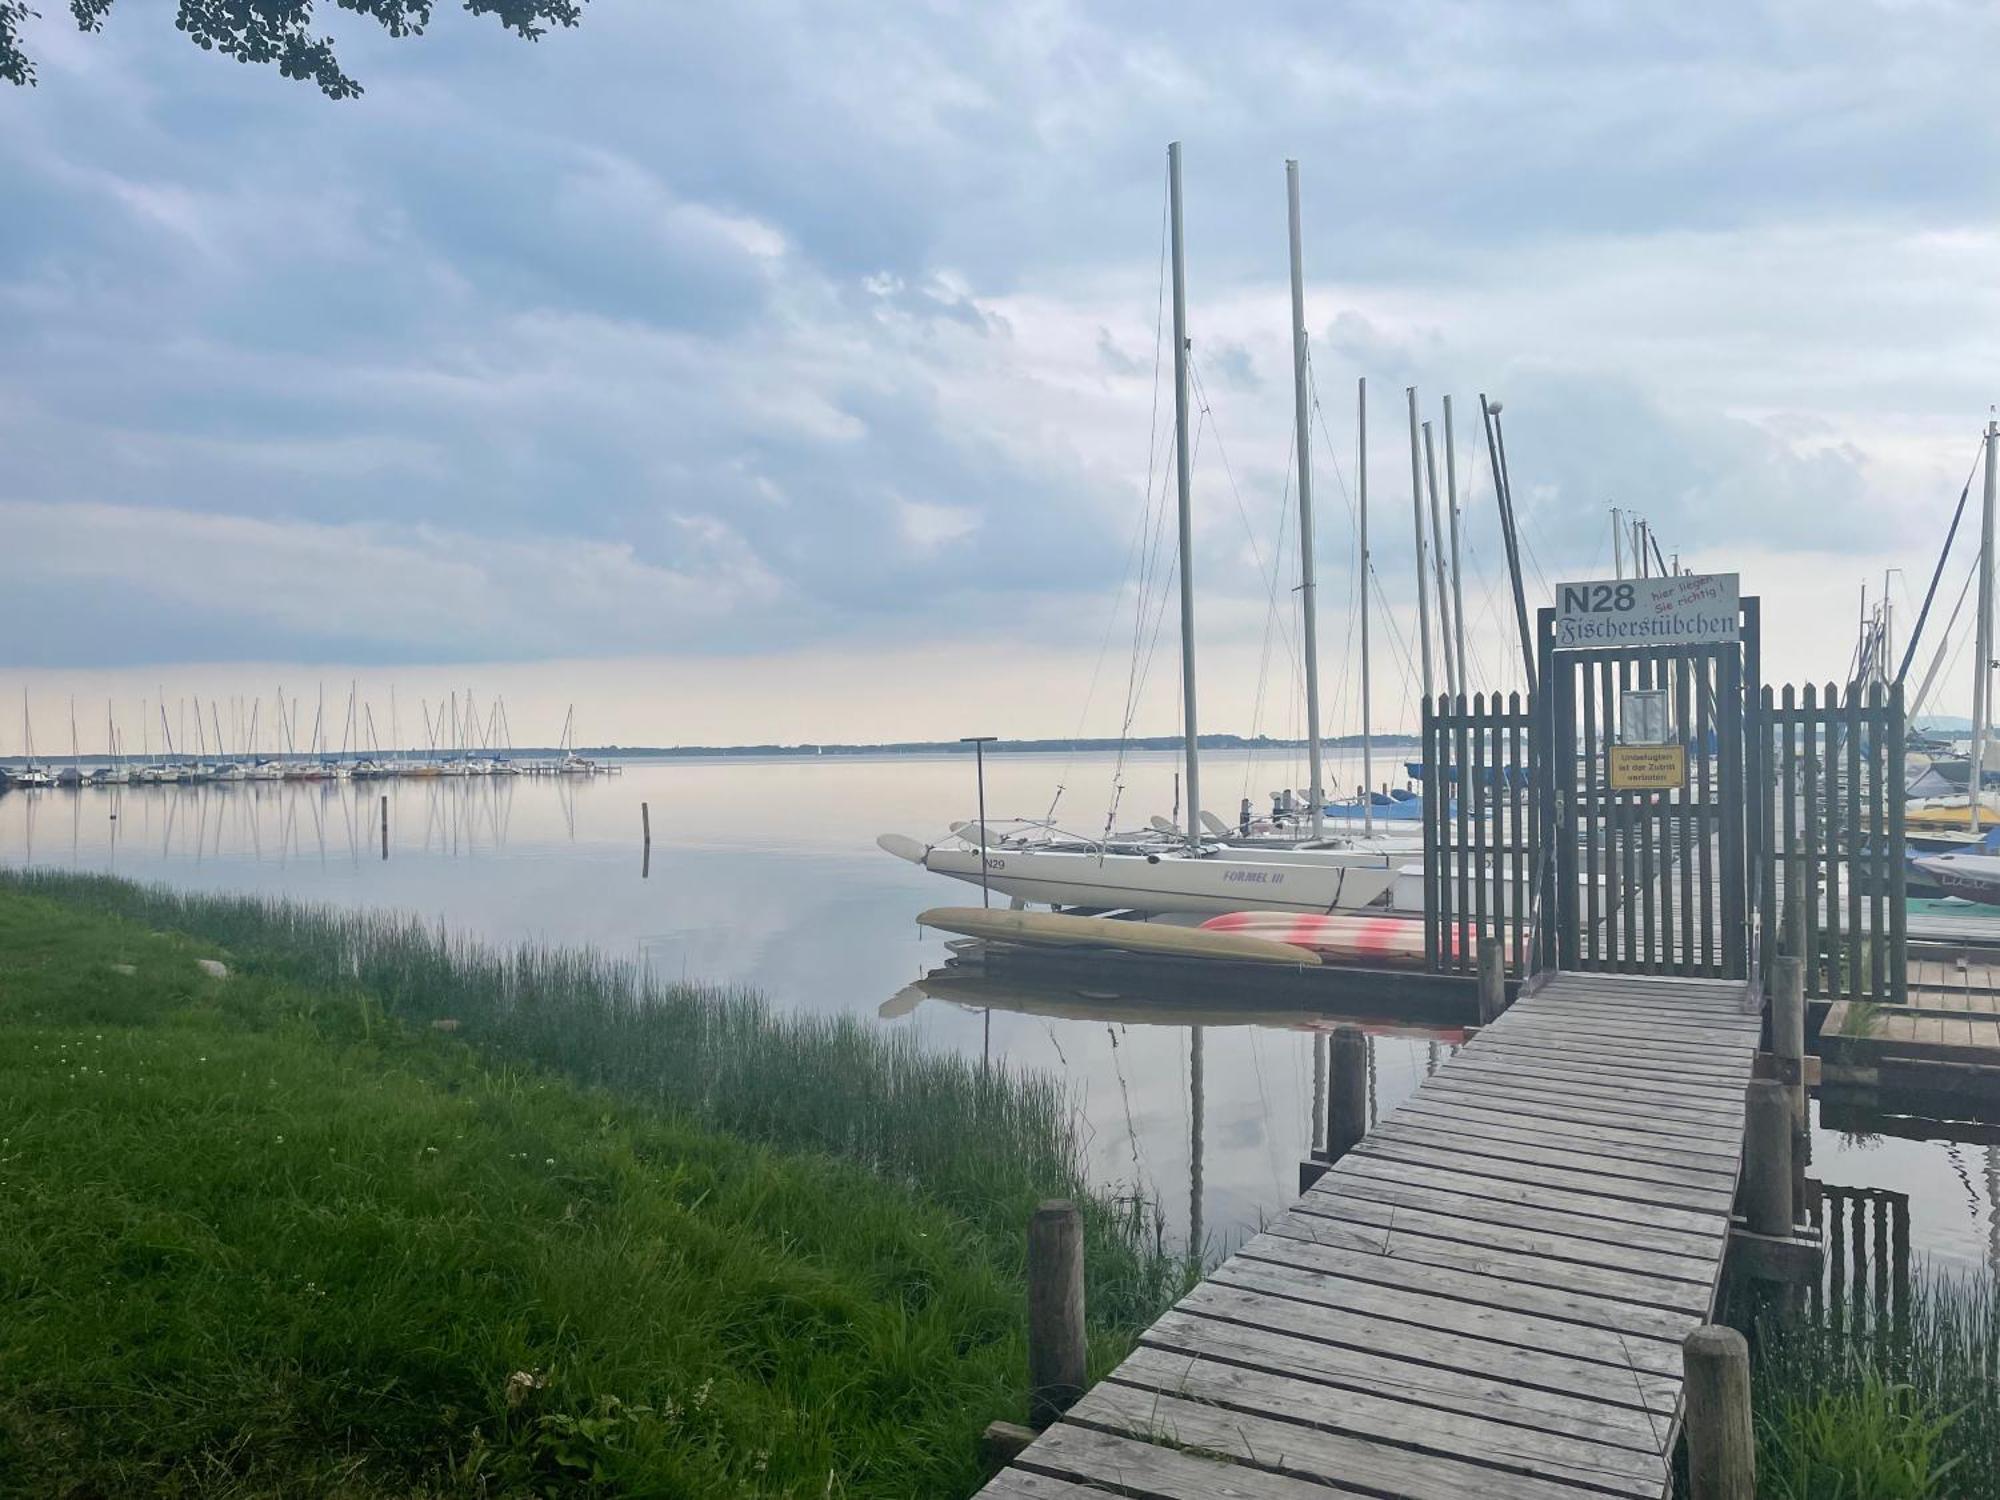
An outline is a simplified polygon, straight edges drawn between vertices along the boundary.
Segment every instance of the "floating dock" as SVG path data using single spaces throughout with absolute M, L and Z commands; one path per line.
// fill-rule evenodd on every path
M 1553 1500 L 1666 1494 L 1682 1405 L 1682 1340 L 1714 1312 L 1727 1247 L 1760 1023 L 1741 981 L 1560 974 L 1485 1029 L 1326 1173 L 1290 1210 L 1221 1265 L 1140 1338 L 1138 1348 L 980 1493 L 995 1500 L 1072 1500 L 1137 1493 L 1162 1500 L 1324 1500 L 1333 1495 L 1393 1495 L 1418 1500 Z

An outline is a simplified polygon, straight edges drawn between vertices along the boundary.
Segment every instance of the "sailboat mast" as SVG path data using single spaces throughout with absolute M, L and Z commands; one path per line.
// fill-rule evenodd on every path
M 1304 305 L 1299 164 L 1295 159 L 1286 161 L 1295 387 L 1295 425 L 1297 453 L 1304 661 L 1308 730 L 1311 831 L 1315 838 L 1322 836 L 1325 804 L 1317 647 L 1314 539 L 1311 483 L 1310 430 L 1307 378 L 1307 339 Z
M 1373 834 L 1372 804 L 1373 784 L 1369 617 L 1370 575 L 1371 570 L 1368 537 L 1367 426 L 1366 378 L 1358 377 L 1357 385 L 1358 539 L 1359 543 L 1361 679 L 1361 717 L 1363 780 L 1361 792 L 1365 833 Z
M 1199 848 L 1201 830 L 1196 683 L 1195 678 L 1190 453 L 1184 248 L 1183 233 L 1181 144 L 1177 141 L 1169 145 L 1169 175 L 1172 277 L 1180 607 L 1184 735 L 1188 840 L 1191 848 Z
M 1468 673 L 1465 642 L 1463 597 L 1460 558 L 1460 510 L 1456 488 L 1454 427 L 1451 396 L 1445 395 L 1443 401 L 1447 494 L 1450 541 L 1450 573 L 1452 589 L 1452 615 L 1460 694 L 1466 694 Z
M 1425 559 L 1425 533 L 1420 448 L 1420 436 L 1416 386 L 1407 387 L 1413 517 L 1416 543 L 1415 560 L 1418 591 L 1419 634 L 1421 645 L 1422 685 L 1426 710 L 1434 707 L 1434 690 L 1429 590 Z
M 1978 575 L 1973 725 L 1973 754 L 1969 780 L 1969 827 L 1976 832 L 1980 829 L 1981 795 L 1991 712 L 1990 692 L 1992 655 L 1993 563 L 1995 528 L 1996 478 L 1996 451 L 2000 449 L 2000 425 L 1989 419 L 1985 434 L 1983 503 Z
M 1462 692 L 1462 674 L 1455 655 L 1445 567 L 1444 533 L 1440 518 L 1432 426 L 1426 421 L 1421 424 L 1426 485 L 1428 497 L 1433 568 L 1437 585 L 1436 606 L 1441 649 L 1444 660 L 1447 692 L 1455 697 Z

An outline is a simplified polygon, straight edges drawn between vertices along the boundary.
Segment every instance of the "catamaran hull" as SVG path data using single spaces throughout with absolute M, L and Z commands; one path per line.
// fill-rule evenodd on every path
M 1393 885 L 1395 873 L 1379 855 L 1330 853 L 1311 861 L 1238 858 L 1221 852 L 1200 857 L 1033 850 L 988 849 L 984 881 L 995 892 L 1017 900 L 1059 906 L 1207 915 L 1249 910 L 1311 912 L 1360 909 L 1379 903 Z M 883 846 L 935 873 L 977 885 L 983 883 L 978 849 L 892 847 L 886 839 Z

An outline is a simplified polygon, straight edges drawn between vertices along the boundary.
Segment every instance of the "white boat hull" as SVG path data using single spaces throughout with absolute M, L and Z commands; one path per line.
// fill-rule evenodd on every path
M 1395 872 L 1380 854 L 1357 851 L 1294 851 L 1282 856 L 1219 848 L 1195 858 L 1182 853 L 1130 854 L 1007 848 L 988 849 L 983 883 L 1008 898 L 1056 906 L 1209 915 L 1246 910 L 1320 912 L 1355 910 L 1378 904 L 1394 884 Z M 976 848 L 918 845 L 913 841 L 886 835 L 880 846 L 935 873 L 981 886 L 981 855 Z

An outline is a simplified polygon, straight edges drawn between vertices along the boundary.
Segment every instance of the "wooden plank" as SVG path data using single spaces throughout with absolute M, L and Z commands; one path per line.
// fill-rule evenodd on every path
M 1720 1035 L 1650 1026 L 1632 1027 L 1613 1022 L 1600 1026 L 1593 1018 L 1555 1014 L 1544 1011 L 1518 1013 L 1518 1007 L 1502 1018 L 1506 1024 L 1488 1028 L 1496 1034 L 1510 1037 L 1532 1035 L 1538 1039 L 1584 1045 L 1603 1051 L 1648 1052 L 1671 1058 L 1724 1066 L 1735 1059 L 1740 1048 L 1760 1033 L 1750 1027 Z
M 1514 1178 L 1474 1171 L 1466 1166 L 1443 1167 L 1432 1163 L 1370 1150 L 1365 1147 L 1349 1155 L 1331 1175 L 1337 1183 L 1348 1176 L 1416 1182 L 1473 1197 L 1557 1208 L 1586 1217 L 1593 1217 L 1639 1229 L 1663 1229 L 1690 1235 L 1721 1237 L 1726 1221 L 1718 1215 L 1673 1207 L 1653 1207 L 1551 1183 L 1543 1173 Z
M 1941 1041 L 1948 1046 L 1966 1047 L 1972 1044 L 1971 1022 L 1963 1017 L 1956 1016 L 1943 1019 L 1940 1023 Z
M 1439 1097 L 1460 1099 L 1482 1107 L 1505 1110 L 1528 1118 L 1544 1118 L 1617 1128 L 1631 1127 L 1633 1119 L 1629 1112 L 1573 1101 L 1568 1103 L 1541 1092 L 1493 1084 L 1487 1079 L 1470 1076 L 1454 1077 L 1441 1073 L 1425 1085 L 1426 1091 Z M 1650 1121 L 1659 1137 L 1683 1140 L 1727 1151 L 1740 1150 L 1741 1130 L 1722 1125 L 1657 1117 Z
M 1491 1138 L 1542 1144 L 1630 1161 L 1680 1165 L 1734 1177 L 1740 1153 L 1731 1153 L 1719 1146 L 1705 1151 L 1688 1149 L 1688 1143 L 1630 1129 L 1617 1129 L 1551 1120 L 1525 1119 L 1504 1109 L 1477 1109 L 1423 1089 L 1399 1106 L 1389 1121 L 1436 1122 L 1434 1128 L 1454 1130 Z
M 1218 1457 L 1190 1453 L 1064 1422 L 1049 1428 L 1017 1462 L 1017 1467 L 1038 1474 L 1086 1484 L 1095 1477 L 1109 1493 L 1122 1496 L 1140 1495 L 1160 1500 L 1365 1500 L 1362 1492 L 1239 1466 Z
M 1502 1138 L 1454 1129 L 1414 1111 L 1406 1116 L 1400 1111 L 1370 1133 L 1371 1137 L 1402 1141 L 1444 1152 L 1527 1162 L 1625 1179 L 1637 1184 L 1656 1184 L 1697 1190 L 1707 1195 L 1721 1194 L 1725 1201 L 1733 1197 L 1736 1173 L 1723 1169 L 1668 1165 L 1612 1155 L 1568 1149 L 1556 1142 L 1529 1142 L 1516 1137 Z
M 1223 1455 L 1247 1467 L 1346 1483 L 1409 1500 L 1457 1500 L 1474 1493 L 1492 1500 L 1578 1500 L 1587 1490 L 1482 1464 L 1430 1455 L 1398 1446 L 1352 1438 L 1293 1423 L 1213 1407 L 1112 1381 L 1097 1386 L 1074 1408 L 1071 1421 L 1112 1431 L 1164 1438 L 1178 1446 Z
M 1284 1334 L 1338 1350 L 1419 1364 L 1432 1369 L 1499 1381 L 1527 1392 L 1580 1398 L 1643 1415 L 1672 1417 L 1678 1397 L 1674 1381 L 1642 1373 L 1633 1379 L 1607 1377 L 1603 1364 L 1544 1349 L 1525 1347 L 1458 1330 L 1382 1316 L 1374 1312 L 1297 1300 L 1260 1289 L 1213 1280 L 1202 1283 L 1179 1304 L 1181 1312 L 1231 1323 L 1247 1329 Z M 1259 1268 L 1249 1267 L 1253 1281 Z
M 1666 1424 L 1641 1409 L 1552 1392 L 1482 1373 L 1471 1373 L 1364 1350 L 1332 1345 L 1274 1330 L 1250 1328 L 1178 1308 L 1167 1313 L 1140 1337 L 1143 1346 L 1263 1369 L 1339 1389 L 1373 1391 L 1414 1404 L 1438 1407 L 1537 1432 L 1553 1433 L 1648 1454 L 1659 1453 Z
M 1742 1113 L 1743 1084 L 1713 1084 L 1663 1079 L 1654 1070 L 1618 1075 L 1592 1068 L 1475 1046 L 1464 1050 L 1441 1070 L 1455 1075 L 1469 1072 L 1548 1085 L 1570 1097 L 1607 1097 L 1628 1102 L 1634 1115 L 1650 1114 L 1658 1108 L 1725 1118 Z
M 1375 1227 L 1292 1211 L 1269 1223 L 1265 1233 L 1410 1263 L 1448 1268 L 1536 1286 L 1552 1286 L 1656 1308 L 1692 1314 L 1706 1314 L 1709 1304 L 1708 1288 L 1578 1261 L 1556 1262 L 1544 1256 L 1511 1253 L 1496 1246 L 1482 1246 L 1400 1232 L 1396 1227 Z
M 1663 998 L 1658 1000 L 1633 997 L 1612 980 L 1601 988 L 1557 990 L 1551 985 L 1522 1001 L 1533 1013 L 1550 1015 L 1592 1012 L 1608 1016 L 1615 1015 L 1664 1027 L 1701 1032 L 1730 1032 L 1749 1017 L 1741 991 L 1721 1004 L 1686 1004 Z
M 1596 1336 L 1623 1335 L 1622 1347 L 1643 1367 L 1667 1374 L 1678 1370 L 1678 1341 L 1702 1321 L 1695 1315 L 1626 1302 L 1571 1289 L 1553 1282 L 1538 1285 L 1432 1265 L 1419 1265 L 1266 1232 L 1249 1241 L 1232 1261 L 1295 1269 L 1311 1283 L 1413 1293 L 1435 1301 L 1449 1301 L 1461 1309 L 1487 1309 L 1561 1323 Z M 1620 1348 L 1616 1336 L 1598 1348 Z
M 1519 1185 L 1535 1191 L 1557 1190 L 1591 1200 L 1594 1211 L 1607 1218 L 1699 1231 L 1717 1218 L 1726 1218 L 1734 1201 L 1734 1191 L 1692 1188 L 1611 1177 L 1595 1171 L 1580 1171 L 1502 1156 L 1482 1156 L 1370 1134 L 1356 1153 L 1394 1162 L 1448 1170 L 1469 1178 Z
M 1742 1016 L 1700 1016 L 1671 1013 L 1648 1013 L 1615 1001 L 1598 1001 L 1582 997 L 1553 1000 L 1537 996 L 1523 1013 L 1524 1017 L 1583 1029 L 1587 1022 L 1590 1029 L 1689 1045 L 1721 1046 L 1755 1028 L 1754 1019 Z
M 1105 1500 L 1122 1492 L 1084 1485 L 1017 1468 L 1010 1468 L 1003 1471 L 978 1493 L 979 1500 Z
M 1608 998 L 1635 1008 L 1691 1010 L 1725 1015 L 1742 1008 L 1748 986 L 1741 980 L 1705 980 L 1597 972 L 1561 974 L 1551 979 L 1537 992 L 1536 999 L 1552 1001 L 1576 997 Z
M 1711 1308 L 1716 1269 L 1713 1260 L 1634 1248 L 1618 1242 L 1565 1235 L 1548 1229 L 1531 1229 L 1402 1205 L 1391 1205 L 1352 1195 L 1314 1191 L 1302 1197 L 1290 1212 L 1323 1219 L 1393 1230 L 1393 1245 L 1406 1238 L 1421 1237 L 1473 1248 L 1511 1251 L 1548 1260 L 1629 1271 L 1692 1288 L 1700 1295 L 1699 1311 Z
M 1632 1092 L 1612 1082 L 1594 1083 L 1543 1070 L 1485 1061 L 1467 1051 L 1439 1070 L 1436 1076 L 1462 1085 L 1479 1082 L 1520 1092 L 1538 1093 L 1600 1109 L 1617 1109 L 1629 1120 L 1642 1114 L 1647 1120 L 1673 1121 L 1729 1129 L 1733 1123 L 1739 1130 L 1744 1105 L 1728 1098 L 1697 1098 L 1678 1103 L 1658 1102 L 1632 1103 Z
M 1971 1046 L 2000 1050 L 2000 1022 L 1990 1021 L 1972 1021 L 1970 1025 L 1969 1041 Z
M 1698 1078 L 1739 1084 L 1749 1081 L 1749 1065 L 1734 1054 L 1721 1056 L 1707 1050 L 1686 1052 L 1657 1049 L 1650 1045 L 1630 1046 L 1589 1033 L 1538 1026 L 1488 1027 L 1466 1044 L 1466 1051 L 1524 1051 L 1553 1060 L 1583 1063 L 1591 1067 L 1624 1072 L 1651 1070 L 1665 1076 Z
M 1394 1173 L 1381 1177 L 1356 1172 L 1323 1177 L 1310 1196 L 1387 1205 L 1396 1208 L 1421 1208 L 1456 1218 L 1539 1233 L 1545 1232 L 1708 1262 L 1720 1254 L 1716 1246 L 1721 1236 L 1662 1230 L 1574 1213 L 1542 1203 L 1468 1196 L 1448 1186 L 1399 1179 Z
M 1303 1425 L 1322 1432 L 1409 1448 L 1447 1458 L 1460 1454 L 1493 1468 L 1597 1487 L 1612 1493 L 1657 1500 L 1668 1480 L 1666 1460 L 1658 1451 L 1643 1453 L 1559 1434 L 1529 1431 L 1457 1411 L 1351 1390 L 1335 1392 L 1285 1374 L 1142 1347 L 1117 1369 L 1116 1382 L 1259 1418 Z M 1359 1476 L 1339 1471 L 1342 1479 Z

